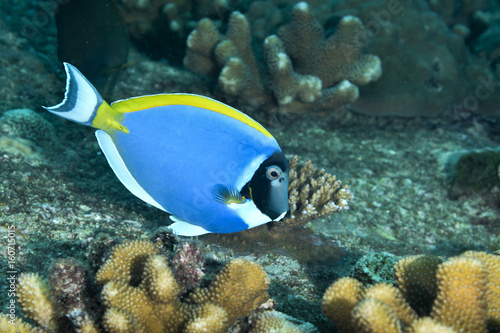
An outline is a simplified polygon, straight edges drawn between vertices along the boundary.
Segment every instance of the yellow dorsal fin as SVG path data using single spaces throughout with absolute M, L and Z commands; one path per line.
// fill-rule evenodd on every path
M 157 95 L 152 95 L 136 97 L 118 101 L 111 104 L 111 108 L 121 113 L 133 112 L 155 107 L 169 105 L 187 105 L 202 108 L 223 114 L 238 120 L 257 130 L 267 136 L 272 138 L 272 136 L 262 125 L 243 113 L 225 104 L 204 96 L 185 94 L 159 94 Z

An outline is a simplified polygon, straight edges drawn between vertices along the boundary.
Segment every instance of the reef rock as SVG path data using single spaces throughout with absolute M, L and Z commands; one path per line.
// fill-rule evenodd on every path
M 361 88 L 360 97 L 353 106 L 356 111 L 370 115 L 431 116 L 446 112 L 451 114 L 476 112 L 483 114 L 498 114 L 497 106 L 500 101 L 500 95 L 494 93 L 500 84 L 497 77 L 490 71 L 486 62 L 472 55 L 466 46 L 463 35 L 457 34 L 447 26 L 445 19 L 430 8 L 426 0 L 389 0 L 359 1 L 340 2 L 335 8 L 338 16 L 355 15 L 365 23 L 368 40 L 368 52 L 376 54 L 380 57 L 384 71 L 381 79 L 374 83 Z

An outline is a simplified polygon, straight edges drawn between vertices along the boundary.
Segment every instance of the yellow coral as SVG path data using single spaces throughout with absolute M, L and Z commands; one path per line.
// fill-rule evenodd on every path
M 155 254 L 157 254 L 158 249 L 153 244 L 153 243 L 141 240 L 136 240 L 121 245 L 115 246 L 109 258 L 96 274 L 96 280 L 98 283 L 103 284 L 112 280 L 120 280 L 130 282 L 133 276 L 139 274 L 143 263 L 148 256 Z
M 444 325 L 429 317 L 425 317 L 418 319 L 411 324 L 405 331 L 405 333 L 455 333 L 456 331 L 450 327 Z
M 19 302 L 25 313 L 25 317 L 32 319 L 42 328 L 44 332 L 54 332 L 65 331 L 67 328 L 67 318 L 71 321 L 74 331 L 78 333 L 99 333 L 98 325 L 94 321 L 93 314 L 89 314 L 87 306 L 85 303 L 86 297 L 80 298 L 85 287 L 85 280 L 80 274 L 85 274 L 84 268 L 80 267 L 76 270 L 72 260 L 63 260 L 56 262 L 51 271 L 50 285 L 37 274 L 26 274 L 24 273 L 19 276 L 19 285 L 18 292 Z M 18 320 L 17 327 L 18 325 L 20 332 L 26 331 L 31 333 L 29 325 L 23 323 L 22 320 Z M 72 306 L 67 309 L 64 305 L 70 304 L 75 305 L 77 300 L 81 303 L 77 306 Z M 37 328 L 32 331 L 38 332 Z
M 436 274 L 438 267 L 443 261 L 437 257 L 433 256 L 418 255 L 408 257 L 400 260 L 394 267 L 394 273 L 397 285 L 409 303 L 411 307 L 415 309 L 419 315 L 428 315 L 430 311 L 433 302 L 436 297 L 437 293 Z
M 122 333 L 133 332 L 137 324 L 129 314 L 124 311 L 115 308 L 111 308 L 106 311 L 103 318 L 103 324 L 107 331 L 111 332 Z M 136 330 L 140 332 L 144 330 Z
M 317 332 L 313 325 L 308 323 L 304 323 L 296 325 L 290 321 L 290 317 L 287 316 L 282 313 L 275 311 L 265 311 L 258 314 L 252 321 L 252 325 L 249 333 L 310 333 Z
M 351 287 L 342 287 L 348 281 L 350 285 L 357 285 L 349 278 L 342 279 L 332 284 L 323 297 L 323 308 L 328 318 L 338 325 L 340 333 L 352 331 L 351 327 L 343 328 L 351 322 L 359 332 L 399 332 L 403 329 L 408 332 L 418 333 L 425 332 L 445 333 L 452 332 L 498 332 L 498 316 L 500 312 L 499 299 L 499 289 L 500 257 L 482 252 L 469 251 L 457 257 L 451 258 L 442 263 L 440 259 L 430 256 L 413 256 L 399 261 L 395 266 L 395 273 L 399 290 L 389 285 L 378 284 L 365 290 L 361 297 L 355 292 L 348 292 L 351 296 L 347 308 L 341 292 Z M 417 316 L 416 313 L 427 315 L 432 306 L 431 318 Z M 356 298 L 363 298 L 356 305 L 352 303 Z M 355 290 L 361 290 L 362 286 L 357 286 Z M 407 304 L 401 295 L 405 295 Z M 345 311 L 352 307 L 352 311 Z M 413 310 L 410 305 L 416 306 Z
M 218 305 L 211 303 L 205 303 L 195 308 L 192 315 L 193 317 L 185 327 L 184 331 L 190 333 L 217 332 L 224 332 L 227 326 L 228 317 L 225 309 Z
M 458 331 L 464 332 L 487 333 L 487 312 L 485 295 L 486 281 L 487 278 L 484 266 L 480 261 L 470 257 L 462 256 L 463 257 L 452 258 L 440 265 L 437 274 L 438 287 L 439 291 L 432 310 L 431 316 L 441 323 L 454 328 Z
M 20 318 L 10 319 L 5 315 L 0 313 L 0 327 L 2 333 L 43 333 L 40 329 L 32 327 L 32 326 L 24 322 Z
M 263 303 L 269 298 L 267 291 L 270 282 L 265 272 L 259 264 L 241 259 L 236 259 L 229 262 L 208 288 L 198 289 L 195 293 L 191 295 L 190 300 L 197 304 L 201 304 L 207 302 L 213 302 L 220 305 L 227 311 L 229 322 L 233 322 L 238 317 L 246 315 Z
M 401 322 L 397 316 L 387 304 L 380 300 L 372 298 L 367 298 L 359 302 L 353 309 L 351 315 L 354 323 L 355 331 L 361 333 L 401 333 L 402 331 Z
M 163 332 L 224 332 L 238 317 L 247 315 L 268 299 L 267 289 L 270 284 L 265 272 L 258 264 L 241 259 L 230 261 L 217 276 L 208 288 L 198 288 L 185 302 L 179 299 L 180 288 L 173 275 L 164 257 L 157 255 L 154 246 L 146 241 L 134 241 L 116 247 L 109 259 L 97 274 L 99 283 L 104 284 L 102 292 L 103 301 L 107 308 L 103 321 L 105 328 L 110 332 L 142 332 L 146 333 Z M 137 286 L 131 285 L 131 282 L 137 282 Z
M 474 258 L 481 261 L 486 269 L 489 278 L 486 283 L 486 295 L 485 293 L 488 315 L 488 330 L 494 332 L 500 332 L 500 256 L 498 255 L 489 254 L 485 252 L 471 251 L 467 251 L 462 255 L 465 256 Z
M 339 332 L 344 333 L 355 332 L 350 319 L 350 315 L 355 305 L 362 299 L 363 285 L 358 280 L 351 278 L 341 278 L 332 284 L 326 291 L 323 297 L 322 308 L 324 313 L 338 328 Z
M 366 289 L 363 294 L 363 298 L 374 298 L 379 300 L 387 304 L 402 322 L 407 325 L 414 321 L 417 317 L 417 315 L 413 309 L 406 302 L 400 290 L 391 285 L 384 283 L 378 283 Z
M 115 311 L 117 310 L 128 314 L 129 318 L 129 322 L 134 324 L 136 330 L 140 332 L 162 332 L 163 328 L 163 322 L 156 316 L 157 312 L 149 299 L 146 291 L 137 287 L 133 287 L 122 281 L 109 281 L 104 287 L 102 291 L 102 298 L 109 311 L 111 310 Z M 111 332 L 118 332 L 114 327 L 114 321 L 105 321 L 105 328 Z M 108 320 L 112 319 L 113 316 L 106 316 Z
M 50 330 L 54 331 L 58 328 L 55 320 L 56 316 L 56 311 L 52 301 L 50 298 L 50 290 L 47 284 L 38 274 L 28 273 L 24 273 L 19 276 L 18 298 L 22 308 L 25 313 L 26 317 L 32 319 L 43 328 L 50 331 Z
M 143 289 L 147 289 L 149 292 L 149 296 L 154 300 L 166 303 L 174 301 L 180 293 L 180 288 L 172 272 L 169 268 L 163 257 L 159 255 L 153 255 L 148 258 L 145 265 L 145 268 L 143 284 Z

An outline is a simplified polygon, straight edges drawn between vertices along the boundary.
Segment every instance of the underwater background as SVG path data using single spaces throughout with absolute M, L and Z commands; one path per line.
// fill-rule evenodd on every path
M 210 285 L 226 263 L 241 259 L 260 264 L 269 279 L 269 295 L 274 301 L 262 310 L 277 309 L 300 332 L 323 332 L 350 331 L 335 325 L 321 301 L 327 287 L 339 278 L 351 276 L 368 285 L 383 282 L 394 284 L 393 265 L 406 256 L 424 255 L 445 260 L 471 250 L 499 254 L 500 241 L 500 3 L 495 0 L 378 0 L 300 1 L 180 0 L 68 0 L 18 1 L 0 0 L 0 230 L 2 253 L 0 260 L 0 302 L 2 313 L 9 314 L 8 304 L 16 303 L 15 316 L 46 331 L 83 332 L 82 323 L 67 314 L 77 308 L 95 323 L 95 332 L 115 330 L 102 317 L 109 306 L 101 295 L 103 287 L 94 278 L 114 247 L 129 240 L 151 241 L 173 268 L 177 281 L 190 280 L 182 289 L 182 302 L 194 298 L 192 290 Z M 165 227 L 171 222 L 167 214 L 135 198 L 114 176 L 98 146 L 93 129 L 65 121 L 41 109 L 59 103 L 64 95 L 65 77 L 62 60 L 77 66 L 109 102 L 139 95 L 182 92 L 209 96 L 239 109 L 263 124 L 274 136 L 289 159 L 297 158 L 296 176 L 305 175 L 291 200 L 297 202 L 295 218 L 230 235 L 209 235 L 192 238 L 171 236 Z M 9 296 L 13 285 L 7 278 L 31 272 L 50 282 L 54 313 L 45 327 L 36 310 L 20 306 L 24 300 Z M 58 293 L 57 265 L 71 257 L 69 279 L 85 274 L 86 278 L 77 283 L 87 294 L 75 305 L 60 305 L 67 292 Z M 212 331 L 257 332 L 264 318 L 253 312 L 263 301 L 233 317 L 227 325 Z M 482 331 L 497 332 L 500 320 L 490 316 Z M 488 313 L 498 312 L 500 291 L 485 303 L 496 305 Z M 313 192 L 324 195 L 320 200 L 313 199 Z

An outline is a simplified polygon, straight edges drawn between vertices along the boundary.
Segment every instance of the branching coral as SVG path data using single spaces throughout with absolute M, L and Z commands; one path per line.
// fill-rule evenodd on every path
M 301 1 L 292 8 L 292 20 L 278 31 L 278 36 L 272 34 L 264 40 L 262 57 L 267 66 L 267 70 L 260 65 L 252 49 L 250 25 L 246 17 L 238 12 L 233 12 L 230 17 L 226 34 L 222 35 L 217 30 L 213 21 L 206 19 L 200 21 L 187 40 L 187 51 L 184 61 L 184 66 L 197 73 L 218 77 L 219 85 L 223 93 L 230 97 L 240 99 L 240 103 L 263 109 L 268 113 L 274 113 L 278 111 L 282 113 L 303 112 L 305 107 L 309 109 L 330 109 L 354 101 L 358 96 L 357 84 L 364 84 L 378 79 L 381 74 L 380 60 L 375 55 L 365 55 L 361 51 L 366 41 L 363 25 L 359 19 L 349 15 L 341 20 L 334 35 L 325 40 L 323 28 L 314 17 L 307 3 Z M 272 98 L 266 91 L 272 90 Z
M 291 21 L 279 29 L 278 36 L 282 40 L 286 50 L 293 61 L 296 70 L 300 73 L 313 75 L 319 78 L 325 87 L 330 87 L 343 80 L 348 80 L 355 84 L 365 84 L 378 79 L 381 75 L 380 59 L 376 56 L 362 53 L 362 48 L 366 45 L 367 37 L 362 23 L 358 18 L 351 16 L 346 16 L 341 19 L 334 34 L 324 40 L 324 29 L 314 17 L 308 5 L 304 2 L 300 2 L 293 8 Z
M 434 257 L 420 256 L 410 257 L 399 262 L 395 267 L 398 288 L 385 284 L 378 284 L 368 288 L 363 287 L 357 280 L 350 278 L 343 278 L 332 284 L 325 293 L 323 300 L 323 310 L 326 316 L 336 324 L 340 332 L 410 332 L 499 332 L 500 325 L 500 257 L 482 252 L 469 251 L 457 257 L 451 258 L 443 263 Z M 426 314 L 430 313 L 430 317 L 419 317 L 416 311 L 409 305 L 416 305 L 421 307 L 418 312 Z M 425 308 L 432 303 L 432 309 Z
M 259 318 L 252 332 L 256 333 L 265 332 L 265 327 L 288 327 L 294 332 L 315 332 L 314 328 L 311 324 L 294 322 L 289 317 L 263 309 L 258 312 L 253 312 L 268 300 L 269 279 L 260 264 L 241 259 L 230 260 L 207 288 L 198 288 L 191 293 L 181 295 L 181 289 L 164 255 L 158 254 L 159 250 L 151 241 L 135 240 L 116 246 L 110 256 L 97 273 L 96 280 L 102 287 L 101 297 L 106 309 L 104 315 L 92 298 L 97 297 L 97 291 L 93 290 L 93 297 L 87 297 L 85 292 L 89 286 L 86 272 L 81 264 L 72 259 L 59 260 L 52 267 L 48 283 L 37 274 L 20 274 L 18 291 L 19 302 L 25 313 L 39 327 L 33 327 L 18 318 L 12 319 L 5 315 L 0 315 L 0 330 L 8 332 L 35 333 L 54 332 L 99 333 L 103 326 L 106 332 L 124 332 L 137 333 L 172 332 L 211 333 L 226 332 L 237 319 L 254 313 L 252 318 Z
M 179 296 L 181 290 L 164 257 L 157 254 L 157 250 L 151 243 L 144 241 L 134 241 L 116 247 L 110 258 L 97 274 L 97 282 L 103 285 L 103 299 L 107 308 L 104 318 L 104 325 L 109 332 L 182 332 L 224 332 L 238 317 L 247 315 L 270 297 L 267 293 L 269 281 L 264 271 L 258 264 L 238 259 L 229 262 L 208 288 L 199 288 L 190 295 L 186 301 L 180 301 Z
M 2 333 L 42 333 L 41 329 L 33 327 L 27 323 L 23 322 L 21 319 L 17 318 L 13 320 L 9 318 L 4 314 L 0 314 L 0 328 L 2 328 Z
M 52 302 L 49 286 L 38 274 L 21 274 L 19 278 L 19 287 L 18 294 L 20 302 L 26 317 L 33 320 L 40 325 L 41 328 L 50 331 L 55 331 L 58 327 L 56 320 L 56 309 Z
M 299 168 L 297 156 L 293 156 L 290 160 L 290 173 L 289 196 L 290 211 L 292 216 L 284 222 L 290 225 L 303 224 L 305 221 L 324 216 L 336 213 L 349 208 L 349 201 L 354 197 L 348 186 L 344 185 L 333 175 L 326 173 L 324 169 L 319 170 L 314 167 L 311 161 L 308 161 Z
M 68 327 L 73 327 L 74 331 L 81 333 L 95 333 L 99 332 L 95 319 L 89 308 L 93 303 L 85 294 L 88 285 L 86 279 L 86 272 L 82 265 L 73 259 L 64 259 L 58 261 L 52 266 L 49 283 L 41 278 L 38 274 L 24 273 L 20 275 L 18 292 L 19 302 L 27 318 L 32 319 L 45 332 L 62 332 L 68 330 Z M 38 329 L 33 328 L 19 320 L 15 325 L 20 331 L 33 332 L 38 332 Z

